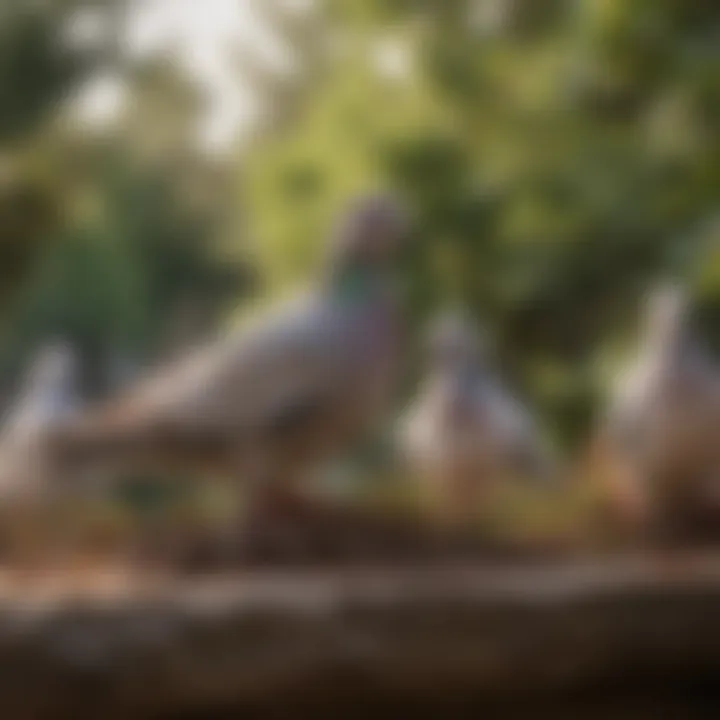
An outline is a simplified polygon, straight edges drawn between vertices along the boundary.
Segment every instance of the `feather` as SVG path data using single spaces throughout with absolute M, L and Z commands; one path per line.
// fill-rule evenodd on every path
M 80 405 L 77 383 L 78 367 L 77 358 L 70 346 L 56 343 L 48 346 L 39 354 L 30 370 L 15 406 L 11 409 L 0 436 L 0 488 L 5 497 L 38 490 L 41 484 L 44 467 L 43 443 L 54 428 L 67 421 L 78 412 Z
M 550 454 L 542 442 L 532 417 L 483 363 L 484 353 L 478 352 L 480 345 L 472 328 L 465 319 L 455 316 L 451 322 L 443 318 L 440 329 L 433 333 L 433 364 L 424 386 L 400 423 L 399 441 L 405 458 L 414 469 L 433 486 L 435 492 L 448 495 L 458 515 L 469 511 L 474 497 L 484 488 L 508 474 L 522 475 L 529 471 L 544 475 L 549 469 Z
M 382 279 L 388 257 L 381 253 L 386 239 L 376 233 L 388 231 L 389 224 L 380 224 L 378 215 L 360 207 L 345 227 L 342 248 L 350 254 L 345 264 L 338 262 L 337 276 L 259 316 L 254 323 L 150 376 L 117 398 L 89 412 L 56 434 L 53 443 L 60 453 L 80 458 L 116 453 L 122 456 L 149 455 L 165 445 L 171 455 L 202 448 L 205 455 L 241 456 L 267 444 L 267 454 L 277 454 L 273 444 L 292 436 L 296 446 L 300 435 L 335 437 L 334 427 L 314 428 L 314 424 L 342 424 L 346 415 L 370 416 L 376 413 L 389 388 L 399 334 L 392 322 L 393 301 Z M 354 262 L 360 263 L 351 274 L 363 273 L 368 279 L 349 297 L 342 290 Z

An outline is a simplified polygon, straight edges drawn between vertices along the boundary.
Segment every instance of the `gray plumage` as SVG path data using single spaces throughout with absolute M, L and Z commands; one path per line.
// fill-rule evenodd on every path
M 53 343 L 44 348 L 32 364 L 18 398 L 6 417 L 0 436 L 0 494 L 4 497 L 28 495 L 44 491 L 41 482 L 45 471 L 43 449 L 46 438 L 59 426 L 74 416 L 80 406 L 78 387 L 78 360 L 72 348 L 65 343 Z
M 667 511 L 674 502 L 682 502 L 694 493 L 697 499 L 717 484 L 715 475 L 720 459 L 720 379 L 715 364 L 702 348 L 689 323 L 690 302 L 685 291 L 680 286 L 662 286 L 650 294 L 646 303 L 644 324 L 637 356 L 617 377 L 607 409 L 601 421 L 600 435 L 616 469 L 616 476 L 609 478 L 611 488 L 621 509 L 638 518 L 652 514 L 664 504 Z
M 472 513 L 479 498 L 492 484 L 505 477 L 547 475 L 551 469 L 551 457 L 529 412 L 507 389 L 492 370 L 488 361 L 486 343 L 463 315 L 453 314 L 441 319 L 431 335 L 431 367 L 423 388 L 401 423 L 401 441 L 404 454 L 412 468 L 445 511 L 456 520 Z
M 393 297 L 385 272 L 405 230 L 404 218 L 392 199 L 381 196 L 364 199 L 351 209 L 330 245 L 329 260 L 324 276 L 312 291 L 281 305 L 247 327 L 173 365 L 159 371 L 117 399 L 97 409 L 57 433 L 52 446 L 60 462 L 75 463 L 98 460 L 108 464 L 189 463 L 208 468 L 217 467 L 259 481 L 294 474 L 314 460 L 338 449 L 358 428 L 379 413 L 392 385 L 399 338 Z

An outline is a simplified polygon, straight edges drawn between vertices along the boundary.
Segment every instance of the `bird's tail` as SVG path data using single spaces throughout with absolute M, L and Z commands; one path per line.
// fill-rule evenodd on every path
M 172 467 L 191 468 L 221 465 L 233 451 L 235 444 L 228 428 L 209 428 L 200 423 L 178 422 L 137 415 L 96 413 L 84 417 L 55 430 L 49 440 L 49 454 L 58 469 L 67 475 L 90 468 L 100 468 L 142 470 L 157 468 L 168 469 Z
M 59 474 L 66 474 L 90 466 L 107 462 L 116 463 L 142 454 L 149 446 L 150 434 L 146 423 L 134 421 L 128 418 L 115 418 L 92 413 L 54 428 L 48 435 L 46 442 L 48 456 Z

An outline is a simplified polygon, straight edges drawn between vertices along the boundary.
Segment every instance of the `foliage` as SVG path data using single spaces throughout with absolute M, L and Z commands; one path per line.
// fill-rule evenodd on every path
M 104 9 L 107 0 L 51 0 L 41 3 L 31 3 L 20 0 L 5 0 L 0 8 L 0 179 L 0 302 L 7 302 L 20 281 L 58 225 L 62 194 L 54 184 L 57 180 L 33 151 L 38 136 L 42 134 L 49 119 L 55 116 L 74 89 L 98 62 L 98 48 L 74 46 L 63 40 L 78 12 Z
M 251 278 L 240 251 L 220 248 L 229 230 L 240 228 L 226 166 L 200 154 L 194 144 L 198 110 L 202 105 L 202 95 L 176 65 L 161 57 L 138 62 L 116 62 L 112 65 L 132 99 L 128 111 L 109 127 L 89 127 L 72 116 L 72 103 L 64 107 L 58 100 L 77 96 L 85 75 L 78 70 L 58 78 L 59 67 L 34 83 L 36 114 L 28 116 L 22 95 L 8 112 L 18 112 L 17 131 L 0 137 L 0 170 L 5 159 L 6 177 L 0 175 L 0 263 L 8 281 L 2 284 L 2 343 L 0 357 L 4 377 L 13 378 L 39 345 L 58 335 L 74 342 L 84 357 L 94 385 L 110 382 L 103 375 L 118 357 L 146 361 L 166 354 L 208 332 L 229 300 L 237 301 Z M 68 3 L 38 4 L 29 14 L 44 27 L 38 39 L 48 46 L 39 55 L 79 56 L 62 38 L 74 16 Z M 4 50 L 7 63 L 14 64 L 13 81 L 18 82 L 17 66 L 27 60 L 27 38 Z M 116 14 L 124 2 L 94 2 L 97 9 Z M 87 72 L 99 73 L 105 66 L 82 55 L 88 61 Z M 10 96 L 13 88 L 3 82 L 0 68 L 0 88 Z M 66 63 L 75 68 L 78 58 Z M 74 3 L 87 9 L 90 3 Z
M 545 0 L 397 0 L 393 2 L 325 2 L 330 29 L 324 72 L 313 86 L 295 123 L 256 147 L 246 173 L 254 219 L 266 245 L 264 264 L 279 284 L 306 272 L 317 252 L 322 227 L 341 199 L 358 189 L 380 183 L 402 189 L 416 211 L 418 241 L 408 270 L 413 310 L 421 322 L 441 304 L 460 299 L 492 328 L 509 373 L 518 379 L 568 441 L 582 434 L 602 387 L 598 367 L 605 345 L 626 328 L 647 281 L 663 274 L 679 275 L 699 284 L 710 317 L 716 317 L 720 289 L 710 221 L 715 217 L 720 180 L 720 141 L 715 131 L 720 107 L 720 8 L 707 1 Z
M 715 129 L 720 111 L 720 9 L 707 0 L 326 0 L 304 15 L 283 10 L 283 3 L 254 0 L 254 10 L 285 41 L 292 71 L 267 68 L 261 58 L 238 51 L 237 66 L 265 108 L 264 123 L 240 152 L 217 161 L 198 154 L 193 138 L 206 97 L 170 57 L 137 64 L 117 61 L 112 38 L 89 46 L 67 41 L 67 29 L 80 10 L 98 12 L 110 29 L 124 9 L 124 0 L 7 1 L 0 12 L 0 220 L 0 304 L 3 342 L 0 363 L 15 369 L 51 333 L 69 334 L 91 357 L 126 353 L 144 359 L 160 356 L 196 338 L 251 289 L 245 212 L 250 214 L 255 259 L 272 295 L 314 269 L 329 221 L 349 195 L 380 184 L 404 193 L 417 216 L 416 239 L 405 266 L 410 313 L 418 333 L 431 314 L 448 302 L 463 301 L 489 326 L 505 369 L 568 442 L 582 436 L 602 392 L 604 370 L 625 337 L 631 337 L 636 304 L 648 281 L 664 274 L 679 275 L 695 285 L 701 300 L 700 320 L 720 346 L 720 255 L 717 250 L 720 141 Z M 132 108 L 108 133 L 67 124 L 66 107 L 89 73 L 102 72 L 110 63 L 130 94 Z M 422 364 L 419 353 L 407 387 Z

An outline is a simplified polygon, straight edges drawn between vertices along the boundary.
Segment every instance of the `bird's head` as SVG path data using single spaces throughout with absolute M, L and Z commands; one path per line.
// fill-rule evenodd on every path
M 473 324 L 468 316 L 463 312 L 453 311 L 442 314 L 432 326 L 429 335 L 429 349 L 432 363 L 437 369 L 457 370 L 466 369 L 471 367 L 478 368 L 486 364 L 489 354 L 487 338 Z
M 43 392 L 49 392 L 62 389 L 67 389 L 75 383 L 78 371 L 78 358 L 71 345 L 65 342 L 54 342 L 43 349 L 35 360 L 28 375 L 27 386 L 32 391 L 36 389 Z
M 388 194 L 374 194 L 357 199 L 341 217 L 330 248 L 329 266 L 331 276 L 337 280 L 356 279 L 369 272 L 374 272 L 388 267 L 402 248 L 409 233 L 410 223 L 407 211 L 397 198 Z

